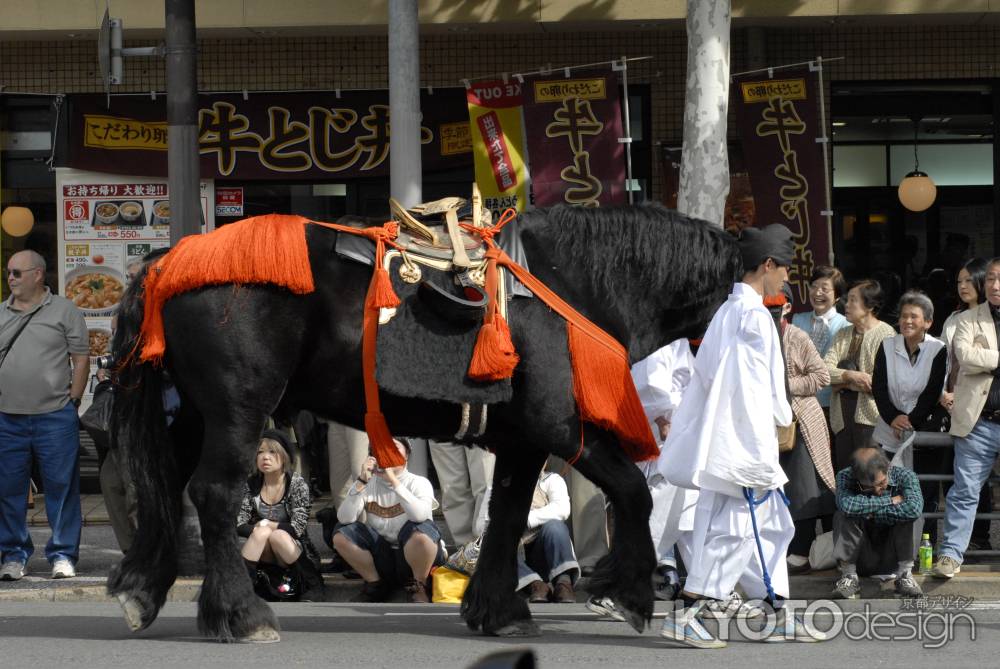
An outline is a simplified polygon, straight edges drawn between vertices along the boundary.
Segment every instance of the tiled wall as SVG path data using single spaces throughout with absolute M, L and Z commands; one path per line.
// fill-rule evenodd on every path
M 651 85 L 653 110 L 651 135 L 654 141 L 679 142 L 683 107 L 686 42 L 683 30 L 637 29 L 628 31 L 576 34 L 485 35 L 463 34 L 426 36 L 421 43 L 422 83 L 439 87 L 459 85 L 459 79 L 534 70 L 549 63 L 554 66 L 583 64 L 628 56 L 650 56 L 654 59 L 630 65 L 629 82 Z M 992 78 L 1000 65 L 1000 26 L 910 26 L 886 27 L 766 28 L 767 61 L 771 66 L 800 61 L 817 56 L 845 58 L 826 69 L 827 80 L 931 79 L 938 78 Z M 285 39 L 204 40 L 200 43 L 199 84 L 203 91 L 380 88 L 387 87 L 387 39 L 378 35 Z M 90 41 L 0 42 L 0 84 L 9 90 L 54 93 L 100 92 L 95 42 Z M 124 82 L 116 92 L 163 91 L 165 84 L 161 59 L 133 58 L 126 60 Z M 732 72 L 746 70 L 746 31 L 738 27 L 732 34 Z M 654 164 L 654 188 L 659 189 L 658 165 Z M 125 46 L 143 46 L 151 43 L 129 42 Z

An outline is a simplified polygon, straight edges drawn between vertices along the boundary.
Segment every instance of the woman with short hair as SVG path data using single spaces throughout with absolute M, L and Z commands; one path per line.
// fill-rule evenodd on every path
M 918 290 L 904 293 L 899 302 L 899 333 L 883 341 L 876 354 L 872 379 L 872 392 L 878 411 L 873 437 L 883 449 L 893 454 L 910 441 L 914 432 L 926 428 L 941 394 L 945 378 L 947 352 L 943 342 L 927 334 L 933 322 L 933 304 L 928 296 Z M 908 457 L 906 464 L 912 466 L 912 458 Z
M 807 334 L 821 357 L 826 355 L 837 332 L 850 325 L 846 317 L 836 310 L 836 304 L 847 291 L 847 283 L 841 271 L 833 266 L 822 265 L 815 267 L 810 277 L 809 288 L 809 301 L 812 311 L 794 314 L 790 323 Z M 828 384 L 818 392 L 817 398 L 824 411 L 828 415 L 832 391 Z
M 831 428 L 835 435 L 834 452 L 834 464 L 836 472 L 849 466 L 854 450 L 871 444 L 871 438 L 878 412 L 871 390 L 872 375 L 876 354 L 883 340 L 896 334 L 890 325 L 878 319 L 878 313 L 883 305 L 883 291 L 878 282 L 870 278 L 855 283 L 848 292 L 845 313 L 850 325 L 838 332 L 823 359 L 830 373 L 833 392 L 830 408 Z
M 786 365 L 787 388 L 795 421 L 795 443 L 791 450 L 780 453 L 779 462 L 788 479 L 784 491 L 789 500 L 789 511 L 795 524 L 795 534 L 789 545 L 787 559 L 789 573 L 802 573 L 810 570 L 808 555 L 812 544 L 816 537 L 816 520 L 831 518 L 835 508 L 835 476 L 831 460 L 830 439 L 826 419 L 817 397 L 818 391 L 829 385 L 830 375 L 824 362 L 807 333 L 790 323 L 792 289 L 786 282 L 781 299 L 765 298 L 765 304 L 775 317 L 782 340 L 782 349 Z
M 322 589 L 322 579 L 319 573 L 320 558 L 307 533 L 307 524 L 312 502 L 308 485 L 302 477 L 293 472 L 287 437 L 280 430 L 265 430 L 259 443 L 255 460 L 255 471 L 246 481 L 240 510 L 237 519 L 238 535 L 248 538 L 241 550 L 245 565 L 252 582 L 257 583 L 259 563 L 270 563 L 297 573 L 302 582 L 302 590 L 316 595 L 315 589 Z

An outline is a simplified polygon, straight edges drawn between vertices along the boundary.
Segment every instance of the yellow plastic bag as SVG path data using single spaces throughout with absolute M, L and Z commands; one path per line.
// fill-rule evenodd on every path
M 461 603 L 463 595 L 469 581 L 469 577 L 461 573 L 440 565 L 432 571 L 432 602 L 437 603 Z

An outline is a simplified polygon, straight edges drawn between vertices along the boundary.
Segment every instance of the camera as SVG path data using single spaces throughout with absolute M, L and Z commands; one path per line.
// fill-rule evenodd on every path
M 105 355 L 96 357 L 96 364 L 98 369 L 107 369 L 111 368 L 114 364 L 114 358 L 110 355 Z

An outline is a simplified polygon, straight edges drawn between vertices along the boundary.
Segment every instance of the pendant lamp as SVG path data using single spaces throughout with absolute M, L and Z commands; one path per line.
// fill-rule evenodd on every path
M 921 212 L 926 210 L 934 203 L 936 196 L 936 186 L 930 177 L 925 173 L 920 171 L 917 149 L 917 137 L 920 118 L 914 117 L 914 170 L 905 175 L 898 188 L 898 196 L 901 203 L 906 209 L 915 212 Z
M 9 206 L 5 208 L 0 216 L 0 225 L 5 233 L 14 237 L 20 237 L 29 233 L 34 225 L 34 218 L 30 209 L 20 206 Z

